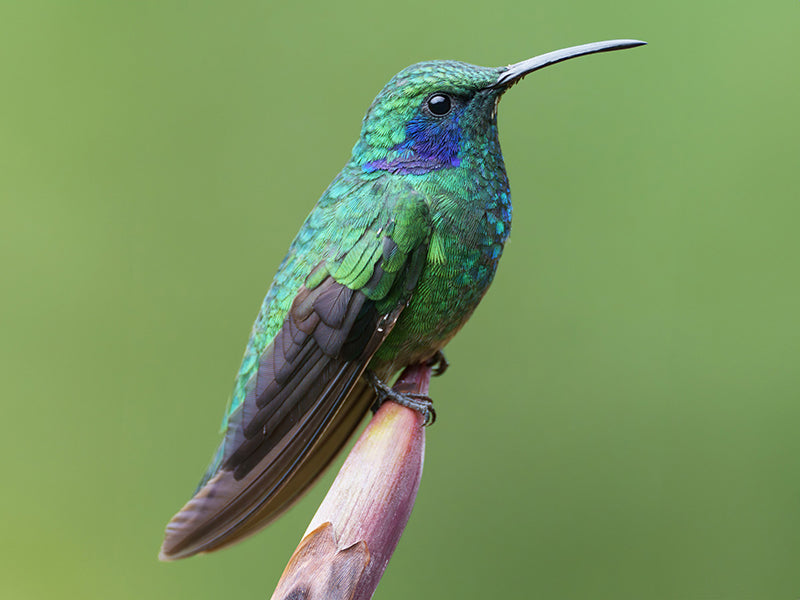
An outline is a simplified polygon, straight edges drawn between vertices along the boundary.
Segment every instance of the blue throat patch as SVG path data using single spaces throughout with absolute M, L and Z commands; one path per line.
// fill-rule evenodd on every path
M 409 121 L 406 127 L 406 139 L 391 149 L 391 159 L 384 158 L 368 162 L 363 165 L 363 170 L 368 173 L 380 170 L 398 174 L 410 174 L 419 175 L 444 168 L 457 167 L 462 163 L 458 156 L 460 138 L 460 130 L 457 117 L 437 121 L 419 114 Z

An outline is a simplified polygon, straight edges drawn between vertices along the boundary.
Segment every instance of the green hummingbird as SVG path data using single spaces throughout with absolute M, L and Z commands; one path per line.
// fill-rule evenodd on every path
M 279 267 L 256 318 L 223 422 L 224 438 L 191 500 L 169 522 L 159 558 L 172 560 L 225 547 L 260 529 L 292 505 L 325 469 L 372 406 L 387 396 L 420 410 L 431 420 L 433 412 L 427 399 L 392 395 L 385 382 L 407 365 L 437 360 L 443 347 L 468 320 L 491 283 L 510 230 L 512 209 L 508 181 L 498 138 L 497 107 L 501 96 L 532 71 L 578 56 L 644 45 L 638 40 L 612 40 L 571 47 L 503 67 L 488 68 L 454 61 L 425 61 L 402 70 L 385 85 L 368 110 L 350 160 L 325 191 L 302 226 Z

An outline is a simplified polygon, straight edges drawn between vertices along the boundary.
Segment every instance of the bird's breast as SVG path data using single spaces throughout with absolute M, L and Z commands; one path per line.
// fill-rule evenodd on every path
M 493 190 L 467 202 L 455 202 L 445 207 L 434 205 L 434 229 L 430 240 L 426 264 L 409 304 L 402 313 L 393 331 L 376 354 L 377 362 L 391 361 L 397 370 L 406 365 L 426 359 L 444 346 L 470 317 L 491 284 L 510 231 L 511 219 L 510 196 L 507 187 L 500 190 Z

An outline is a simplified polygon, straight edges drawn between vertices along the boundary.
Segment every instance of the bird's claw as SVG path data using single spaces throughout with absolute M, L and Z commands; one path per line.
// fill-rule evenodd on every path
M 366 378 L 375 390 L 377 397 L 371 408 L 373 415 L 385 401 L 390 400 L 402 406 L 409 408 L 418 412 L 423 416 L 423 426 L 431 426 L 436 420 L 436 412 L 433 407 L 433 402 L 431 398 L 423 394 L 409 393 L 401 393 L 391 388 L 378 378 L 373 371 L 367 370 L 365 373 Z
M 427 362 L 426 364 L 433 369 L 432 376 L 440 376 L 445 373 L 449 366 L 449 364 L 442 350 L 438 350 Z

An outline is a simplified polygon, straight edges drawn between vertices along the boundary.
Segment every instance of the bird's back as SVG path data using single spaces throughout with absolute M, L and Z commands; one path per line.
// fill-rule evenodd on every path
M 194 496 L 169 523 L 161 556 L 168 560 L 217 549 L 252 533 L 285 511 L 316 479 L 342 447 L 374 401 L 376 392 L 360 377 L 376 350 L 385 340 L 408 301 L 424 267 L 430 230 L 428 207 L 422 196 L 403 182 L 375 176 L 364 179 L 348 177 L 346 171 L 333 182 L 305 222 L 280 267 L 259 312 L 235 384 L 233 397 L 223 420 L 224 437 Z M 377 374 L 385 378 L 391 374 L 384 365 Z

